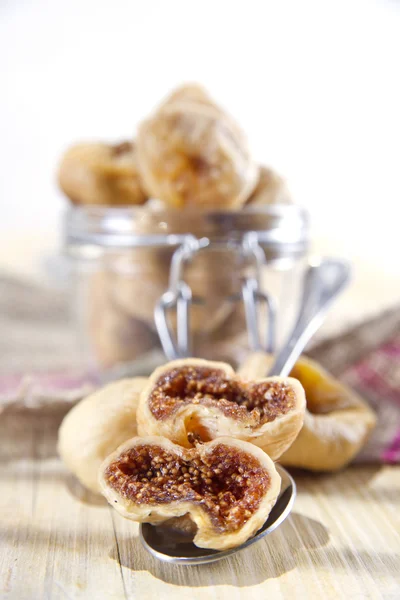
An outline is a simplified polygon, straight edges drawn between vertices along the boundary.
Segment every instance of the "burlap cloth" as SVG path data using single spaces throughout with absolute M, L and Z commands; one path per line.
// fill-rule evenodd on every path
M 42 435 L 45 430 L 55 438 L 58 424 L 73 403 L 100 385 L 103 376 L 97 372 L 89 372 L 83 365 L 79 338 L 71 318 L 69 297 L 65 291 L 55 291 L 36 284 L 24 282 L 9 276 L 0 276 L 0 435 L 2 456 L 7 458 L 6 435 L 20 436 L 24 441 L 19 451 L 24 454 L 25 435 L 28 419 L 30 435 Z M 317 360 L 332 373 L 355 388 L 374 408 L 378 416 L 378 425 L 358 460 L 369 461 L 400 462 L 400 307 L 396 306 L 359 324 L 332 335 L 332 327 L 327 327 L 331 337 L 325 338 L 322 331 L 307 350 L 307 354 Z

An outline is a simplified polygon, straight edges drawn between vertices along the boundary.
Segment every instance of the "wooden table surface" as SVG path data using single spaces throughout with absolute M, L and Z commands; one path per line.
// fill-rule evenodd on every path
M 194 599 L 303 598 L 400 598 L 400 467 L 377 466 L 353 467 L 337 475 L 317 475 L 295 473 L 299 493 L 293 512 L 280 528 L 260 542 L 232 558 L 211 565 L 190 567 L 167 565 L 153 559 L 141 546 L 137 536 L 137 525 L 122 518 L 102 500 L 88 493 L 67 473 L 55 454 L 57 418 L 28 419 L 21 415 L 11 420 L 0 414 L 1 453 L 0 458 L 0 597 L 5 600 L 76 599 Z

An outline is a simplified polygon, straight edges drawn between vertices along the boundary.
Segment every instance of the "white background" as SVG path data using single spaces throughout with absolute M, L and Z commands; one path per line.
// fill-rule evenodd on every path
M 398 270 L 400 182 L 400 4 L 394 0 L 276 1 L 174 0 L 0 0 L 0 182 L 2 265 L 13 257 L 4 255 L 5 240 L 26 239 L 26 249 L 19 247 L 21 254 L 38 251 L 49 240 L 55 245 L 61 212 L 66 204 L 55 184 L 55 170 L 61 153 L 71 143 L 84 139 L 118 140 L 133 134 L 137 123 L 171 87 L 187 79 L 204 83 L 215 97 L 239 120 L 249 137 L 256 158 L 274 166 L 287 177 L 298 202 L 310 207 L 318 236 L 341 240 L 341 246 L 387 270 Z

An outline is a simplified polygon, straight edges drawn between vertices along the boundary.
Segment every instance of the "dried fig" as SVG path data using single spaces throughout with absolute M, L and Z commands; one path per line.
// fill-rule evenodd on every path
M 58 437 L 58 452 L 68 469 L 79 479 L 82 484 L 94 492 L 100 493 L 98 481 L 98 469 L 106 457 L 117 448 L 120 444 L 136 434 L 136 413 L 139 394 L 146 382 L 146 378 L 137 377 L 132 379 L 121 380 L 110 384 L 92 394 L 75 405 L 64 418 L 60 427 Z
M 335 379 L 317 363 L 302 356 L 297 362 L 291 373 L 291 377 L 298 379 L 305 389 L 307 405 L 303 427 L 293 445 L 281 456 L 280 461 L 283 465 L 298 467 L 316 471 L 335 471 L 347 465 L 359 452 L 376 422 L 376 418 L 372 410 L 353 390 Z M 271 357 L 262 353 L 254 353 L 242 366 L 238 372 L 247 377 L 257 377 L 267 373 L 271 362 Z
M 258 168 L 250 155 L 244 135 L 234 121 L 211 103 L 206 102 L 191 93 L 167 102 L 154 114 L 139 127 L 137 142 L 138 160 L 145 185 L 152 196 L 160 199 L 170 206 L 180 208 L 188 206 L 207 208 L 235 209 L 241 207 L 252 193 L 258 181 Z
M 158 337 L 155 332 L 151 330 L 147 324 L 125 312 L 115 301 L 111 293 L 107 274 L 101 271 L 94 274 L 90 283 L 88 308 L 89 334 L 95 355 L 100 364 L 104 366 L 111 366 L 118 363 L 134 359 L 148 352 L 159 345 Z
M 166 248 L 164 252 L 156 248 L 137 248 L 132 251 L 109 256 L 106 260 L 104 272 L 105 289 L 113 305 L 131 317 L 141 320 L 154 329 L 154 310 L 157 302 L 163 293 L 168 289 L 169 279 L 169 264 L 173 251 Z
M 248 200 L 247 205 L 254 206 L 277 204 L 292 204 L 292 199 L 285 180 L 276 172 L 272 168 L 264 167 L 260 167 L 258 184 Z
M 147 198 L 137 166 L 136 150 L 134 144 L 130 142 L 124 142 L 117 145 L 110 145 L 102 143 L 84 143 L 73 146 L 65 153 L 60 164 L 58 177 L 60 187 L 74 204 L 83 205 L 106 205 L 110 206 L 143 204 Z
M 194 351 L 196 356 L 207 356 L 208 360 L 226 362 L 234 366 L 241 364 L 248 354 L 249 350 L 249 343 L 243 304 L 240 302 L 232 302 L 229 317 L 217 328 L 208 335 L 202 338 L 195 338 Z
M 154 329 L 154 311 L 156 304 L 169 286 L 170 264 L 173 250 L 166 249 L 162 251 L 158 249 L 138 248 L 132 252 L 109 257 L 106 267 L 105 276 L 109 295 L 114 305 L 121 308 L 126 314 L 144 321 Z M 191 331 L 195 334 L 199 333 L 208 334 L 224 322 L 232 311 L 232 304 L 228 298 L 240 290 L 240 272 L 237 267 L 236 255 L 232 251 L 220 249 L 201 252 L 185 267 L 183 277 L 191 289 L 194 298 L 201 298 L 201 303 L 194 302 L 190 309 Z M 176 316 L 171 312 L 171 326 L 176 329 Z
M 189 101 L 207 105 L 208 106 L 212 106 L 219 110 L 217 106 L 216 106 L 206 90 L 200 85 L 195 83 L 187 83 L 180 86 L 173 91 L 166 99 L 161 106 L 166 106 L 172 104 L 176 102 Z
M 161 435 L 188 448 L 197 440 L 207 441 L 225 435 L 251 442 L 260 447 L 275 461 L 292 443 L 302 427 L 305 407 L 305 400 L 303 388 L 297 380 L 277 377 L 249 381 L 239 378 L 228 364 L 199 359 L 185 359 L 168 363 L 154 371 L 142 392 L 137 415 L 139 435 Z
M 103 494 L 114 508 L 126 518 L 140 522 L 159 523 L 178 517 L 188 515 L 197 527 L 194 542 L 197 546 L 221 550 L 237 546 L 249 539 L 265 522 L 280 492 L 280 478 L 271 459 L 260 449 L 246 442 L 223 437 L 188 450 L 181 447 L 164 438 L 152 436 L 132 439 L 122 445 L 104 461 L 99 472 L 99 479 Z

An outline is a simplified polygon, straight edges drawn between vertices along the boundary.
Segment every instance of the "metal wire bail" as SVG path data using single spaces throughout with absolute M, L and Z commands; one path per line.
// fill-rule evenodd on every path
M 210 245 L 210 241 L 207 237 L 199 239 L 189 233 L 173 254 L 170 267 L 169 288 L 161 297 L 155 308 L 155 322 L 163 350 L 169 360 L 191 356 L 191 342 L 190 311 L 192 303 L 202 303 L 204 299 L 197 297 L 193 297 L 191 287 L 184 281 L 183 272 L 185 264 L 193 259 L 194 254 Z M 237 245 L 237 251 L 243 254 L 253 269 L 252 274 L 243 279 L 241 294 L 244 303 L 246 323 L 249 340 L 249 345 L 252 350 L 264 350 L 271 353 L 275 351 L 276 308 L 275 303 L 269 295 L 261 290 L 260 280 L 262 267 L 265 263 L 265 254 L 259 242 L 257 232 L 248 232 L 244 236 L 241 244 Z M 176 335 L 172 332 L 167 318 L 173 311 L 176 315 Z M 260 320 L 263 313 L 266 314 L 265 325 L 261 326 Z M 261 334 L 264 326 L 265 332 Z
M 261 290 L 260 280 L 261 276 L 261 269 L 266 261 L 264 251 L 260 245 L 257 232 L 249 232 L 243 236 L 242 250 L 246 258 L 250 260 L 253 264 L 254 270 L 254 275 L 245 278 L 242 285 L 242 294 L 245 310 L 246 325 L 248 333 L 249 345 L 252 350 L 259 350 L 275 353 L 276 333 L 276 304 L 272 297 Z M 265 324 L 265 332 L 263 337 L 261 334 L 262 328 L 260 325 L 260 309 L 266 309 L 267 317 Z
M 193 298 L 191 288 L 183 279 L 183 271 L 185 263 L 191 260 L 196 252 L 210 244 L 208 238 L 199 239 L 190 234 L 185 237 L 183 242 L 175 251 L 171 260 L 169 288 L 161 297 L 155 308 L 154 316 L 156 326 L 164 353 L 169 360 L 187 357 L 191 355 L 190 312 L 192 302 L 201 302 L 201 298 Z M 171 329 L 168 322 L 168 313 L 176 311 L 176 339 Z

